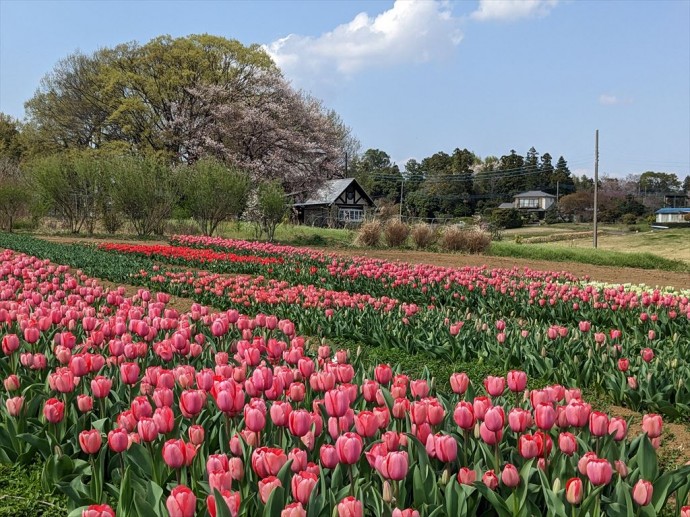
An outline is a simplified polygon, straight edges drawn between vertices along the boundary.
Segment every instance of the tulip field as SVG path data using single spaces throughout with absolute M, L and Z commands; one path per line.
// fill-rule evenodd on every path
M 65 497 L 68 516 L 270 516 L 575 516 L 690 516 L 690 465 L 668 466 L 658 460 L 669 422 L 690 421 L 690 293 L 667 289 L 604 285 L 561 271 L 440 267 L 334 255 L 310 249 L 206 237 L 174 236 L 167 245 L 102 243 L 98 245 L 52 243 L 31 237 L 0 234 L 0 379 L 0 463 L 42 466 L 41 485 Z M 421 366 L 413 376 L 398 364 L 370 362 L 361 350 L 389 350 L 419 360 L 450 365 L 443 373 Z M 641 427 L 601 409 L 590 393 L 605 393 L 608 401 L 641 413 Z

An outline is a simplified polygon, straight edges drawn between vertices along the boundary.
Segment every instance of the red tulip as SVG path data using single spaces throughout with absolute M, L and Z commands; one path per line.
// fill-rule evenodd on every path
M 261 501 L 265 504 L 267 503 L 270 496 L 274 489 L 282 486 L 281 480 L 274 476 L 270 476 L 263 479 L 260 479 L 258 483 L 258 490 Z
M 169 495 L 166 501 L 166 507 L 171 517 L 194 517 L 196 512 L 196 498 L 193 492 L 187 487 L 183 485 L 178 485 L 172 489 L 170 496 Z
M 581 503 L 583 496 L 583 484 L 581 479 L 577 478 L 570 478 L 566 483 L 565 488 L 566 496 L 566 500 L 572 505 L 578 505 Z
M 19 349 L 20 343 L 18 336 L 14 334 L 6 334 L 2 340 L 2 350 L 5 355 L 11 355 L 15 351 Z
M 162 450 L 162 456 L 164 461 L 168 467 L 175 469 L 181 468 L 183 466 L 187 463 L 186 459 L 187 449 L 186 445 L 182 439 L 171 439 L 164 443 Z
M 587 464 L 586 471 L 587 469 L 587 476 L 592 484 L 597 485 L 604 485 L 609 483 L 611 479 L 613 470 L 611 465 L 608 460 L 595 458 L 590 460 Z
M 288 455 L 288 460 L 292 460 L 291 467 L 292 472 L 296 473 L 303 470 L 307 470 L 308 458 L 306 451 L 298 448 L 293 448 Z
M 190 418 L 200 413 L 206 402 L 207 396 L 205 391 L 201 390 L 184 390 L 180 396 L 179 407 L 184 417 Z
M 518 471 L 516 467 L 508 462 L 505 466 L 501 474 L 501 479 L 505 486 L 509 488 L 513 488 L 517 487 L 520 483 L 520 476 Z
M 654 357 L 654 353 L 652 349 L 648 348 L 645 348 L 641 350 L 641 355 L 643 360 L 648 363 L 652 361 Z
M 100 505 L 89 505 L 86 509 L 82 511 L 82 517 L 116 517 L 115 511 L 107 504 Z
M 622 359 L 619 359 L 617 364 L 618 368 L 621 372 L 626 372 L 629 368 L 629 360 L 624 358 L 620 358 Z
M 302 471 L 297 474 L 293 475 L 291 482 L 292 497 L 304 505 L 307 505 L 312 492 L 318 481 L 318 477 L 314 474 L 306 471 Z
M 683 506 L 681 509 L 680 517 L 690 517 L 690 506 Z
M 643 416 L 642 424 L 642 428 L 645 433 L 652 439 L 661 436 L 662 430 L 662 417 L 657 414 L 647 414 Z
M 100 449 L 102 442 L 102 437 L 99 431 L 95 429 L 90 430 L 85 430 L 80 433 L 78 438 L 80 446 L 83 452 L 87 454 L 96 454 Z
M 54 424 L 61 422 L 64 417 L 64 403 L 55 398 L 51 398 L 46 401 L 43 410 L 43 414 L 47 421 Z
M 364 513 L 363 503 L 352 496 L 348 496 L 341 500 L 337 505 L 338 517 L 363 517 Z
M 336 441 L 335 445 L 339 462 L 343 464 L 351 465 L 356 463 L 360 459 L 363 447 L 362 438 L 355 433 L 349 432 L 341 435 Z

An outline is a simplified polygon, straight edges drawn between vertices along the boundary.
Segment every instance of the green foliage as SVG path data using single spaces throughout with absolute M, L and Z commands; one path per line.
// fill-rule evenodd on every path
M 500 228 L 507 229 L 522 227 L 523 223 L 522 217 L 520 213 L 517 209 L 514 208 L 510 209 L 496 209 L 491 212 L 490 222 L 496 225 Z
M 87 221 L 90 229 L 96 217 L 98 206 L 103 194 L 105 179 L 102 164 L 92 152 L 86 151 L 69 154 L 52 155 L 32 161 L 28 166 L 29 181 L 33 184 L 45 205 L 57 213 L 60 218 L 65 222 L 72 233 L 78 233 Z
M 130 221 L 138 235 L 145 236 L 155 233 L 162 234 L 165 221 L 170 217 L 174 208 L 180 199 L 179 174 L 176 170 L 172 170 L 160 161 L 150 157 L 120 157 L 110 161 L 110 179 L 113 183 L 113 200 L 116 206 Z
M 667 259 L 650 253 L 628 253 L 580 248 L 568 248 L 553 246 L 530 245 L 528 246 L 505 242 L 498 243 L 494 242 L 488 252 L 489 255 L 561 262 L 575 262 L 598 265 L 647 269 L 656 269 L 668 271 L 690 272 L 690 268 L 684 261 Z
M 560 223 L 562 219 L 559 212 L 558 205 L 554 202 L 546 211 L 544 217 L 544 222 L 547 224 L 555 224 Z
M 236 168 L 226 166 L 220 161 L 210 158 L 204 158 L 180 173 L 185 174 L 184 183 L 184 190 L 185 204 L 191 215 L 197 222 L 205 235 L 213 235 L 220 223 L 234 217 L 239 218 L 246 208 L 250 189 L 250 179 L 247 173 Z
M 41 466 L 9 465 L 0 463 L 0 517 L 62 517 L 67 514 L 67 501 L 64 496 L 48 494 L 41 487 Z
M 268 182 L 260 185 L 258 191 L 258 208 L 260 215 L 260 223 L 263 230 L 267 235 L 269 241 L 273 241 L 276 229 L 285 216 L 287 209 L 285 193 L 279 182 Z

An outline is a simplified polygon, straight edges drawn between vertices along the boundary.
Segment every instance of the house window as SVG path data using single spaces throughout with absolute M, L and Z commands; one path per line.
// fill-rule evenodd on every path
M 538 208 L 540 207 L 539 200 L 540 199 L 534 198 L 521 198 L 518 203 L 518 207 L 521 208 Z
M 342 222 L 361 222 L 364 218 L 364 212 L 362 209 L 350 208 L 339 208 L 339 215 L 338 219 Z

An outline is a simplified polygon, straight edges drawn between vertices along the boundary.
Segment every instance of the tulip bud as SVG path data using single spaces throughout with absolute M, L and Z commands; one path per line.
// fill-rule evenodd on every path
M 392 489 L 390 482 L 388 480 L 384 480 L 383 485 L 383 491 L 382 495 L 383 501 L 390 504 L 393 500 Z
M 651 501 L 653 493 L 653 487 L 651 482 L 641 479 L 635 484 L 632 490 L 632 495 L 633 499 L 638 505 L 643 506 L 647 506 Z
M 552 488 L 553 492 L 557 493 L 560 491 L 561 487 L 561 483 L 560 478 L 556 478 L 553 483 Z
M 447 485 L 450 480 L 451 474 L 449 468 L 445 468 L 443 472 L 440 483 L 443 486 Z

